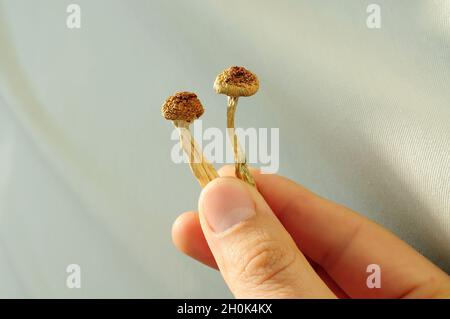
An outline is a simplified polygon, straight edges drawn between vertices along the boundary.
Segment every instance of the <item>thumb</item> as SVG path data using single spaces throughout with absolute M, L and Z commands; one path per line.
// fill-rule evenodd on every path
M 224 279 L 234 295 L 239 298 L 334 298 L 333 294 L 315 272 L 263 198 L 254 188 L 235 178 L 225 177 L 215 179 L 203 189 L 199 201 L 200 222 L 206 239 Z

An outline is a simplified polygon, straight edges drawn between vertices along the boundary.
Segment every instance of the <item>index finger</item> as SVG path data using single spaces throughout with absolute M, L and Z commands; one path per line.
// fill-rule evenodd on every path
M 411 297 L 432 297 L 440 294 L 449 282 L 448 275 L 442 271 L 404 242 L 384 228 L 364 217 L 343 206 L 322 198 L 303 187 L 288 179 L 277 175 L 261 174 L 253 170 L 258 189 L 284 226 L 292 236 L 302 252 L 323 267 L 338 285 L 351 297 L 366 297 L 388 298 Z M 377 289 L 372 289 L 367 286 L 366 281 L 368 276 L 367 267 L 372 264 L 379 265 L 381 272 L 381 287 Z M 221 175 L 233 175 L 233 168 L 226 167 L 221 170 Z

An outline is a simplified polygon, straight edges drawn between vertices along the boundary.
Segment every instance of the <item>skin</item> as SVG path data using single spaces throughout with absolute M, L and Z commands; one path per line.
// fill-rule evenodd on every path
M 218 171 L 221 177 L 209 183 L 202 191 L 199 201 L 199 212 L 187 212 L 178 217 L 173 226 L 172 232 L 173 242 L 180 251 L 206 265 L 219 270 L 234 296 L 238 298 L 450 298 L 450 277 L 403 241 L 379 225 L 343 206 L 323 198 L 290 180 L 281 176 L 261 174 L 252 169 L 259 192 L 234 177 L 234 167 L 227 166 Z M 230 201 L 237 182 L 252 199 L 255 205 L 254 216 L 218 234 L 211 229 L 205 217 L 211 201 L 216 196 L 227 196 Z M 371 274 L 366 271 L 369 264 L 378 264 L 381 269 L 381 288 L 369 289 L 366 284 L 367 277 Z

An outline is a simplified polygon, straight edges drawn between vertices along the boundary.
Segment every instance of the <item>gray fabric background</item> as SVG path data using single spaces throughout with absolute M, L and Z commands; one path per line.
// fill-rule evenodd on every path
M 200 189 L 185 165 L 175 165 L 170 159 L 172 127 L 161 118 L 159 108 L 165 97 L 180 89 L 198 92 L 206 108 L 203 125 L 223 127 L 225 99 L 212 91 L 212 83 L 217 73 L 230 65 L 243 65 L 259 74 L 261 90 L 239 109 L 238 122 L 246 127 L 280 127 L 280 172 L 326 197 L 344 204 L 387 227 L 446 270 L 450 268 L 450 1 L 340 1 L 236 1 L 212 1 L 0 0 L 0 297 L 231 297 L 218 274 L 178 253 L 170 241 L 170 225 L 181 211 L 195 209 Z M 66 28 L 66 6 L 74 1 L 82 7 L 82 29 L 73 31 Z M 376 2 L 382 7 L 382 28 L 376 31 L 366 28 L 366 6 Z M 78 263 L 82 269 L 82 289 L 68 289 L 65 284 L 67 264 Z

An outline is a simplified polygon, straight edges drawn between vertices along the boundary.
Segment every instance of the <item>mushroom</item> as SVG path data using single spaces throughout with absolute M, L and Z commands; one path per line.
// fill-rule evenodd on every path
M 164 118 L 168 120 L 172 120 L 180 135 L 180 143 L 184 151 L 188 156 L 190 168 L 202 187 L 203 187 L 213 179 L 218 177 L 218 175 L 212 164 L 207 161 L 191 133 L 189 126 L 194 120 L 199 118 L 204 112 L 203 106 L 195 93 L 187 92 L 179 92 L 167 98 L 162 107 L 161 111 Z
M 247 166 L 245 154 L 239 144 L 237 136 L 235 133 L 235 126 L 234 122 L 235 114 L 239 97 L 243 96 L 247 97 L 255 94 L 259 88 L 259 81 L 256 75 L 251 72 L 244 67 L 232 66 L 218 75 L 214 83 L 214 89 L 219 94 L 224 94 L 228 96 L 227 117 L 227 126 L 230 139 L 233 146 L 233 150 L 235 163 L 235 172 L 236 176 L 253 186 L 257 186 Z

